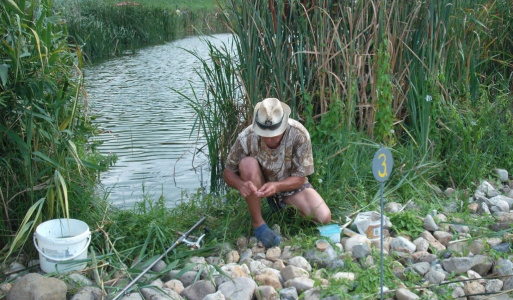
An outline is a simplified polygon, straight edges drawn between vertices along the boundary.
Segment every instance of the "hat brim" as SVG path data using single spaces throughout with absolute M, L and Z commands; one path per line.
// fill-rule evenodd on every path
M 252 130 L 258 135 L 262 137 L 274 137 L 279 135 L 283 133 L 287 129 L 289 117 L 291 111 L 290 107 L 286 104 L 280 101 L 280 103 L 284 112 L 284 116 L 281 122 L 281 125 L 277 128 L 272 130 L 266 129 L 264 129 L 258 126 L 255 121 L 256 115 L 259 108 L 261 104 L 261 102 L 257 103 L 254 109 L 253 117 Z

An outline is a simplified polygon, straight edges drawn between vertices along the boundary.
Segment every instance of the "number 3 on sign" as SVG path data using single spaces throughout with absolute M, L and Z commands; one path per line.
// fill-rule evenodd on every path
M 373 160 L 372 165 L 373 172 L 374 176 L 377 181 L 382 182 L 387 180 L 392 170 L 393 166 L 393 159 L 390 151 L 386 148 L 380 148 L 376 153 Z
M 381 179 L 382 178 L 388 175 L 387 173 L 386 156 L 386 155 L 382 153 L 378 157 L 378 159 L 382 159 L 383 160 L 382 164 L 383 168 L 383 172 L 380 171 L 382 170 L 378 170 L 378 175 Z

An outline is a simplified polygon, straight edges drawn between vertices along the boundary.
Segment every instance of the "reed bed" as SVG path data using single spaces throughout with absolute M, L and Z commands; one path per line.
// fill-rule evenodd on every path
M 188 35 L 195 34 L 199 31 L 206 33 L 220 31 L 220 24 L 217 20 L 216 11 L 196 10 L 183 10 L 161 6 L 145 5 L 130 2 L 124 5 L 115 4 L 96 1 L 81 1 L 76 3 L 64 3 L 59 6 L 64 13 L 71 41 L 79 45 L 86 56 L 91 60 L 121 55 L 134 52 L 143 46 L 159 44 L 177 39 Z
M 220 122 L 202 118 L 204 128 L 210 129 L 209 147 L 219 149 L 217 158 L 212 158 L 211 169 L 222 169 L 220 153 L 226 153 L 234 140 L 233 129 L 245 126 L 254 104 L 265 97 L 277 97 L 291 105 L 293 116 L 306 124 L 315 146 L 334 143 L 330 157 L 345 147 L 338 144 L 348 132 L 360 132 L 373 143 L 412 152 L 416 155 L 400 154 L 415 160 L 407 162 L 410 166 L 444 164 L 427 177 L 437 179 L 444 186 L 465 186 L 484 174 L 483 166 L 499 165 L 512 168 L 513 152 L 501 146 L 504 142 L 492 128 L 496 128 L 504 136 L 511 136 L 513 127 L 511 109 L 513 66 L 511 51 L 513 44 L 511 36 L 503 33 L 512 31 L 512 3 L 504 0 L 454 0 L 406 2 L 402 1 L 342 1 L 336 0 L 314 1 L 253 1 L 231 0 L 223 7 L 223 20 L 235 37 L 236 58 L 225 59 L 218 68 L 230 68 L 238 84 L 237 98 L 230 94 L 208 93 L 192 100 L 197 108 L 208 103 L 220 103 L 231 99 L 234 107 Z M 216 81 L 206 77 L 206 87 Z M 484 115 L 493 110 L 497 116 Z M 240 125 L 226 127 L 234 122 Z M 211 66 L 205 72 L 212 72 Z
M 0 222 L 0 260 L 22 247 L 37 225 L 47 219 L 73 217 L 86 211 L 91 204 L 88 200 L 93 193 L 95 171 L 103 169 L 100 157 L 94 150 L 94 145 L 87 143 L 87 136 L 95 132 L 87 113 L 87 103 L 83 95 L 83 79 L 80 69 L 82 62 L 81 53 L 68 45 L 66 31 L 61 18 L 53 14 L 51 1 L 36 1 L 2 2 L 0 6 L 1 35 L 0 52 L 0 136 L 0 205 L 2 212 Z

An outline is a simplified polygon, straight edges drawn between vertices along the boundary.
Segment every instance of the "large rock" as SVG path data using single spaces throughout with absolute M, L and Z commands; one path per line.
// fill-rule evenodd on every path
M 352 252 L 353 247 L 356 245 L 362 244 L 366 244 L 371 245 L 371 241 L 365 236 L 359 234 L 355 234 L 355 235 L 349 238 L 346 242 L 344 246 L 344 249 L 348 252 Z
M 208 295 L 216 292 L 216 289 L 210 280 L 199 280 L 193 284 L 186 287 L 180 294 L 180 296 L 182 296 L 189 300 L 201 300 L 206 296 Z
M 446 249 L 446 247 L 439 242 L 429 231 L 425 230 L 420 234 L 420 238 L 421 237 L 428 241 L 429 245 L 436 249 L 436 250 L 440 252 Z
M 432 232 L 438 230 L 438 227 L 433 217 L 429 214 L 424 218 L 424 220 L 423 225 L 424 229 Z
M 438 284 L 442 283 L 445 279 L 446 275 L 442 272 L 434 270 L 432 270 L 425 274 L 424 278 L 432 284 Z
M 433 234 L 433 235 L 442 245 L 447 246 L 451 240 L 452 240 L 453 236 L 451 233 L 443 231 L 435 231 Z
M 396 298 L 399 300 L 406 300 L 419 299 L 421 298 L 414 293 L 406 289 L 397 289 L 396 294 Z
M 296 256 L 296 257 L 289 259 L 288 263 L 291 265 L 301 268 L 309 272 L 313 271 L 312 270 L 312 268 L 310 264 L 304 257 L 300 256 Z
M 301 293 L 314 287 L 315 281 L 309 278 L 302 277 L 298 277 L 287 281 L 285 284 L 286 287 L 295 287 L 298 292 Z
M 498 195 L 490 199 L 490 202 L 494 203 L 499 201 L 503 201 L 509 204 L 509 208 L 513 207 L 513 198 L 506 196 L 502 195 Z
M 403 237 L 395 237 L 390 244 L 390 250 L 392 251 L 399 252 L 403 252 L 411 254 L 415 252 L 416 248 L 415 244 L 414 244 L 405 238 Z
M 71 299 L 72 300 L 98 300 L 102 299 L 102 292 L 100 288 L 89 286 L 88 286 L 79 290 Z
M 230 281 L 228 281 L 220 285 L 217 289 L 224 295 L 226 299 L 237 300 L 249 300 L 253 299 L 253 297 L 257 289 L 257 283 L 250 278 L 244 277 L 237 277 Z
M 183 286 L 186 287 L 194 283 L 198 275 L 198 271 L 187 271 L 182 274 L 181 275 L 179 270 L 172 270 L 167 274 L 163 276 L 162 281 L 166 282 L 170 280 L 175 279 L 181 280 L 179 281 L 182 282 Z M 178 276 L 180 274 L 180 278 L 176 278 L 177 274 Z
M 55 278 L 45 277 L 36 273 L 28 273 L 16 281 L 12 288 L 8 291 L 6 299 L 9 300 L 66 300 L 67 287 L 64 281 Z
M 489 198 L 497 196 L 500 194 L 494 187 L 493 185 L 486 181 L 484 181 L 478 186 L 477 191 L 483 192 Z
M 265 285 L 257 288 L 257 294 L 256 292 L 257 298 L 259 300 L 280 300 L 280 297 L 276 290 L 271 286 L 265 286 Z
M 318 250 L 315 248 L 308 251 L 305 255 L 305 259 L 309 262 L 311 266 L 314 266 L 318 268 L 333 268 L 338 266 L 339 260 L 343 264 L 343 262 L 338 259 L 338 256 L 336 252 L 330 244 L 328 244 L 326 249 L 323 251 Z
M 484 286 L 478 282 L 476 281 L 474 281 L 470 283 L 465 285 L 464 290 L 466 295 L 482 294 L 483 293 L 486 291 Z
M 418 262 L 420 263 L 415 263 L 408 267 L 410 268 L 414 271 L 421 276 L 424 276 L 429 270 L 430 272 L 430 264 L 426 262 Z
M 286 281 L 296 278 L 300 277 L 304 277 L 308 278 L 310 276 L 309 272 L 301 268 L 292 265 L 288 265 L 290 266 L 285 267 L 281 272 L 283 279 Z
M 298 295 L 297 291 L 295 287 L 287 287 L 289 288 L 285 288 L 279 291 L 279 293 L 281 300 L 296 300 L 298 299 Z
M 483 255 L 476 255 L 472 257 L 473 262 L 473 266 L 471 269 L 476 272 L 480 275 L 482 276 L 486 276 L 491 269 L 493 264 L 491 258 L 487 256 Z
M 465 273 L 469 270 L 474 266 L 472 258 L 466 257 L 454 257 L 442 261 L 442 265 L 445 271 L 449 272 L 447 273 L 455 272 L 456 274 L 460 274 Z
M 507 275 L 512 275 L 513 273 L 513 263 L 509 260 L 501 258 L 500 257 L 496 264 L 495 266 L 494 264 L 493 270 L 502 276 Z
M 268 268 L 269 269 L 262 270 L 259 274 L 255 276 L 255 281 L 262 285 L 270 286 L 278 290 L 282 288 L 281 279 L 280 281 L 279 273 L 274 272 L 272 269 Z
M 416 252 L 427 252 L 429 249 L 429 242 L 423 238 L 421 237 L 418 238 L 413 241 L 413 242 L 416 247 Z
M 215 292 L 217 293 L 210 294 L 204 297 L 203 300 L 225 300 L 225 298 L 223 294 L 219 291 Z
M 229 264 L 228 264 L 221 267 L 222 271 L 229 275 L 230 278 L 245 277 L 249 277 L 250 271 L 247 265 L 243 264 L 244 265 L 240 265 L 233 263 Z
M 162 292 L 160 289 L 154 288 L 142 288 L 141 291 L 144 297 L 144 299 L 159 300 L 177 300 L 181 299 L 180 295 L 173 290 L 171 289 L 164 289 Z
M 412 258 L 414 262 L 426 262 L 430 263 L 437 259 L 436 255 L 430 253 L 425 251 L 417 251 L 411 255 L 411 259 Z

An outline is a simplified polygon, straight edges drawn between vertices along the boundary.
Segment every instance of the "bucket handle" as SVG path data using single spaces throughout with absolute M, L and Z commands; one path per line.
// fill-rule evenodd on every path
M 53 261 L 60 262 L 70 260 L 72 260 L 77 257 L 81 255 L 88 247 L 91 241 L 91 234 L 89 234 L 87 238 L 88 240 L 84 248 L 78 253 L 71 257 L 61 258 L 54 258 L 50 256 L 49 256 L 42 251 L 37 244 L 35 234 L 33 236 L 33 240 L 35 248 L 39 251 L 39 253 L 45 257 L 46 258 Z

